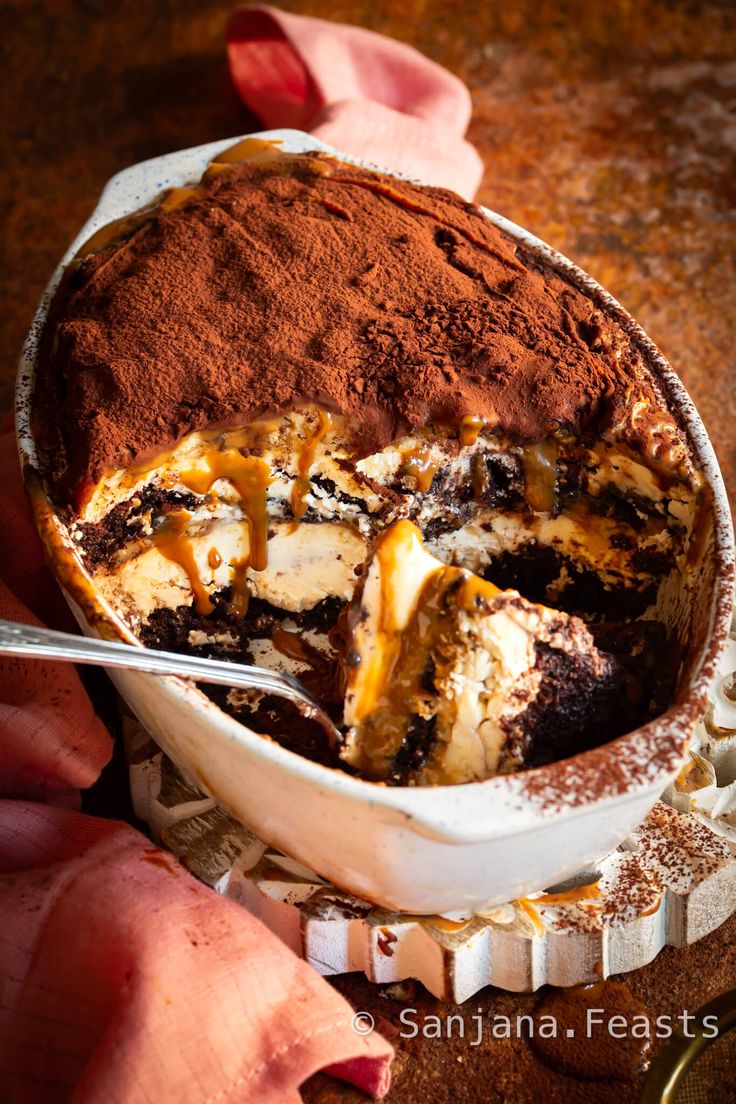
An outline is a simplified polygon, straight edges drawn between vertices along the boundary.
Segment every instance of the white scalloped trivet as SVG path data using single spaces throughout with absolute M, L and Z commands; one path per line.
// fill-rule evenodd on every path
M 584 871 L 556 892 L 539 893 L 460 922 L 438 917 L 414 917 L 379 909 L 330 885 L 302 865 L 268 847 L 219 808 L 214 801 L 190 786 L 135 721 L 125 721 L 132 795 L 136 815 L 148 823 L 154 837 L 214 890 L 243 904 L 324 976 L 362 970 L 370 980 L 384 984 L 416 977 L 438 998 L 460 1003 L 488 984 L 512 991 L 531 991 L 546 983 L 566 987 L 637 969 L 651 961 L 665 945 L 683 946 L 706 936 L 736 911 L 736 638 L 730 639 L 723 657 L 705 716 L 695 732 L 690 762 L 635 832 L 593 870 Z

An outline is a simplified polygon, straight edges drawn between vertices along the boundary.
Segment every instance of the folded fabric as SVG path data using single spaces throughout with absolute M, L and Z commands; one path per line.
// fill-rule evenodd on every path
M 107 731 L 95 715 L 74 668 L 68 664 L 27 662 L 0 656 L 0 795 L 70 802 L 75 788 L 90 786 L 110 757 L 113 745 Z M 38 625 L 41 618 L 60 628 L 73 630 L 73 622 L 54 580 L 44 565 L 40 542 L 31 521 L 20 475 L 14 433 L 8 430 L 0 436 L 0 580 L 0 618 Z
M 0 659 L 0 1101 L 47 1104 L 73 1099 L 76 1104 L 143 1104 L 155 1099 L 183 1104 L 274 1104 L 299 1100 L 298 1085 L 316 1070 L 325 1069 L 380 1097 L 387 1090 L 392 1049 L 378 1034 L 363 1037 L 351 1030 L 352 1010 L 345 1000 L 243 908 L 214 894 L 132 827 L 71 812 L 79 787 L 92 784 L 111 755 L 111 738 L 95 714 L 74 669 L 66 664 Z M 0 617 L 71 628 L 28 514 L 12 433 L 0 436 L 0 570 L 0 585 Z
M 0 801 L 0 890 L 3 930 L 0 951 L 2 998 L 0 1002 L 0 1099 L 11 1101 L 67 1102 L 72 1096 L 76 1104 L 131 1104 L 156 1100 L 190 1104 L 284 1104 L 299 1100 L 298 1084 L 323 1067 L 379 1096 L 386 1091 L 391 1048 L 379 1035 L 359 1036 L 352 1029 L 352 1009 L 327 983 L 238 905 L 217 896 L 131 827 L 43 805 Z
M 305 129 L 343 152 L 434 185 L 451 188 L 470 200 L 476 191 L 484 168 L 475 148 L 463 139 L 470 119 L 471 101 L 467 88 L 458 78 L 411 47 L 365 29 L 291 14 L 264 6 L 234 12 L 227 29 L 228 56 L 232 78 L 242 100 L 269 128 L 284 127 Z

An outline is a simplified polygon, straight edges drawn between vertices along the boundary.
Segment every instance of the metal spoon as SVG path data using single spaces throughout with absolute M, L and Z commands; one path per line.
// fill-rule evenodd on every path
M 341 734 L 328 715 L 297 678 L 292 675 L 245 664 L 194 657 L 176 653 L 159 651 L 36 627 L 0 619 L 0 654 L 129 669 L 157 675 L 174 675 L 204 682 L 238 688 L 255 689 L 287 699 L 297 707 L 302 715 L 319 723 L 329 736 L 331 747 L 337 747 L 342 741 Z

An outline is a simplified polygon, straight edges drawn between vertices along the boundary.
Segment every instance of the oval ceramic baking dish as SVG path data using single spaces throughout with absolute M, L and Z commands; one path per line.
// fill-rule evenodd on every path
M 692 727 L 700 714 L 730 620 L 733 568 L 733 540 L 727 499 L 714 453 L 696 409 L 670 367 L 640 328 L 606 292 L 575 265 L 523 229 L 488 210 L 487 218 L 570 280 L 625 328 L 660 382 L 671 407 L 676 408 L 710 492 L 701 555 L 681 589 L 669 598 L 669 616 L 691 643 L 677 699 L 662 717 L 604 746 L 537 769 L 458 786 L 386 787 L 313 763 L 244 727 L 184 680 L 119 671 L 109 672 L 120 692 L 163 750 L 191 777 L 262 838 L 354 894 L 392 909 L 421 913 L 468 912 L 554 885 L 604 856 L 632 830 L 678 771 Z M 138 643 L 127 626 L 94 588 L 64 524 L 48 498 L 38 471 L 30 414 L 39 341 L 49 303 L 65 265 L 84 241 L 103 225 L 151 203 L 162 189 L 196 181 L 212 157 L 240 139 L 229 139 L 156 158 L 121 172 L 108 183 L 94 212 L 65 255 L 46 289 L 26 342 L 18 374 L 17 421 L 20 456 L 38 527 L 51 564 L 84 633 Z M 254 136 L 280 144 L 288 153 L 319 149 L 352 160 L 297 131 L 272 131 Z

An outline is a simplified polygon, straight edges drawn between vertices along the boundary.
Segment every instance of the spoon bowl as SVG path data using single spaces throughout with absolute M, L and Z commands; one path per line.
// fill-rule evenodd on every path
M 259 691 L 281 697 L 293 703 L 302 715 L 317 722 L 326 732 L 332 748 L 341 743 L 341 734 L 325 711 L 295 676 L 255 666 L 234 662 L 195 657 L 72 634 L 0 619 L 0 654 L 127 669 L 151 674 L 174 675 L 201 682 Z

